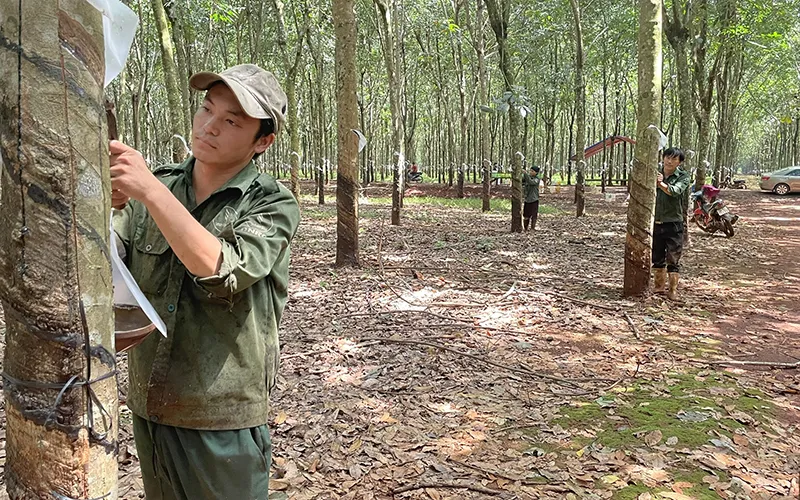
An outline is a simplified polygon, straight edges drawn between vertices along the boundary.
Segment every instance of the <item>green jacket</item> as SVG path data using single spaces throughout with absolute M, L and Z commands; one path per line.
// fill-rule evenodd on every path
M 655 222 L 674 222 L 683 221 L 686 210 L 684 202 L 684 194 L 691 181 L 689 173 L 678 167 L 675 172 L 663 180 L 669 187 L 669 194 L 665 192 L 658 186 L 657 191 L 655 213 Z
M 167 241 L 142 204 L 133 200 L 114 219 L 114 228 L 125 246 L 127 264 L 142 291 L 165 321 L 169 333 L 166 339 L 156 331 L 129 353 L 129 389 L 127 403 L 132 412 L 151 421 L 173 426 L 204 430 L 231 430 L 258 426 L 268 422 L 269 394 L 275 382 L 279 359 L 278 329 L 286 301 L 290 258 L 289 246 L 299 224 L 299 207 L 293 195 L 268 174 L 259 174 L 253 162 L 197 206 L 192 185 L 194 157 L 182 163 L 159 168 L 154 173 L 203 226 L 222 241 L 222 263 L 219 275 L 201 278 L 191 275 L 171 250 Z
M 540 178 L 536 175 L 531 177 L 527 171 L 523 171 L 523 176 L 522 178 L 524 195 L 525 199 L 523 200 L 527 203 L 535 202 L 539 200 L 539 192 Z

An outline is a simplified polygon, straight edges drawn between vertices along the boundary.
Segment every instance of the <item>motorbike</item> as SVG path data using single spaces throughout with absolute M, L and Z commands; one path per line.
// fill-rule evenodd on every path
M 423 178 L 423 176 L 421 172 L 417 172 L 409 171 L 407 175 L 407 181 L 410 182 L 422 182 Z
M 731 212 L 722 199 L 717 199 L 716 194 L 720 191 L 712 186 L 705 186 L 702 190 L 692 195 L 694 200 L 693 219 L 698 227 L 706 233 L 713 234 L 721 230 L 725 236 L 729 238 L 734 236 L 734 225 L 739 217 Z M 705 204 L 704 195 L 709 197 L 709 202 Z
M 730 189 L 747 189 L 746 180 L 742 179 L 736 179 L 732 180 L 728 177 L 723 180 L 720 187 Z

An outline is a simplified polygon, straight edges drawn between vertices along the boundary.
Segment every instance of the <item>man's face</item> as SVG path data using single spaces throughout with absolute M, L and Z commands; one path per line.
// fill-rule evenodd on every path
M 672 173 L 675 171 L 680 164 L 680 157 L 676 156 L 665 156 L 663 159 L 664 168 L 665 172 Z
M 260 127 L 260 120 L 246 115 L 229 87 L 223 84 L 216 84 L 208 90 L 203 103 L 194 115 L 192 131 L 192 147 L 194 156 L 203 163 L 221 165 L 241 165 L 249 161 L 255 153 L 261 153 L 274 142 L 275 134 L 255 139 Z

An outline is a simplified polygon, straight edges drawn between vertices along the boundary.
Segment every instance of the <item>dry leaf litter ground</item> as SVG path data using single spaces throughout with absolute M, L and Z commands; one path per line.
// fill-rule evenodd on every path
M 800 271 L 800 196 L 779 198 L 753 191 L 723 192 L 741 218 L 734 238 L 711 237 L 693 229 L 691 247 L 685 252 L 681 304 L 672 304 L 657 296 L 635 301 L 621 298 L 625 220 L 624 188 L 612 188 L 613 202 L 595 191 L 589 193 L 586 218 L 572 216 L 571 191 L 543 195 L 543 212 L 536 233 L 510 234 L 508 208 L 482 215 L 478 204 L 429 198 L 450 191 L 422 184 L 408 190 L 402 227 L 389 226 L 388 187 L 369 187 L 361 206 L 361 269 L 335 269 L 335 205 L 319 206 L 303 198 L 303 221 L 294 245 L 290 297 L 282 329 L 282 364 L 271 417 L 274 459 L 271 497 L 275 499 L 340 499 L 615 498 L 625 499 L 798 498 L 800 376 L 792 367 L 800 358 Z M 128 413 L 122 408 L 120 498 L 143 497 Z M 126 379 L 120 377 L 123 400 Z

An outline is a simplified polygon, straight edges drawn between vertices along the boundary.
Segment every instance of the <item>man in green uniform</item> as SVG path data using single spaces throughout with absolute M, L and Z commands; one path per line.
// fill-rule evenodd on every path
M 524 229 L 534 231 L 538 219 L 539 197 L 539 191 L 540 179 L 538 176 L 540 168 L 536 166 L 530 168 L 529 172 L 523 171 L 523 179 L 522 177 L 524 196 L 525 198 L 523 211 Z
M 194 89 L 207 91 L 203 102 L 194 117 L 192 131 L 193 155 L 181 164 L 163 166 L 151 172 L 140 153 L 117 141 L 111 142 L 112 205 L 126 204 L 115 216 L 114 227 L 126 251 L 126 262 L 141 289 L 167 324 L 168 337 L 152 334 L 129 352 L 129 389 L 127 403 L 133 414 L 134 432 L 147 499 L 267 499 L 271 448 L 268 426 L 269 394 L 275 383 L 279 357 L 278 330 L 287 297 L 289 246 L 299 223 L 299 208 L 292 194 L 268 174 L 260 174 L 252 160 L 272 145 L 285 122 L 287 98 L 273 75 L 254 65 L 239 65 L 219 73 L 198 73 L 189 80 Z
M 684 154 L 682 150 L 675 148 L 669 148 L 663 152 L 663 168 L 657 176 L 657 191 L 653 234 L 652 263 L 654 270 L 654 286 L 657 293 L 663 292 L 667 281 L 667 273 L 669 273 L 669 281 L 668 298 L 676 301 L 680 270 L 679 263 L 682 254 L 684 226 L 684 215 L 686 211 L 684 204 L 684 194 L 690 183 L 690 176 L 687 172 L 680 168 L 684 160 Z

